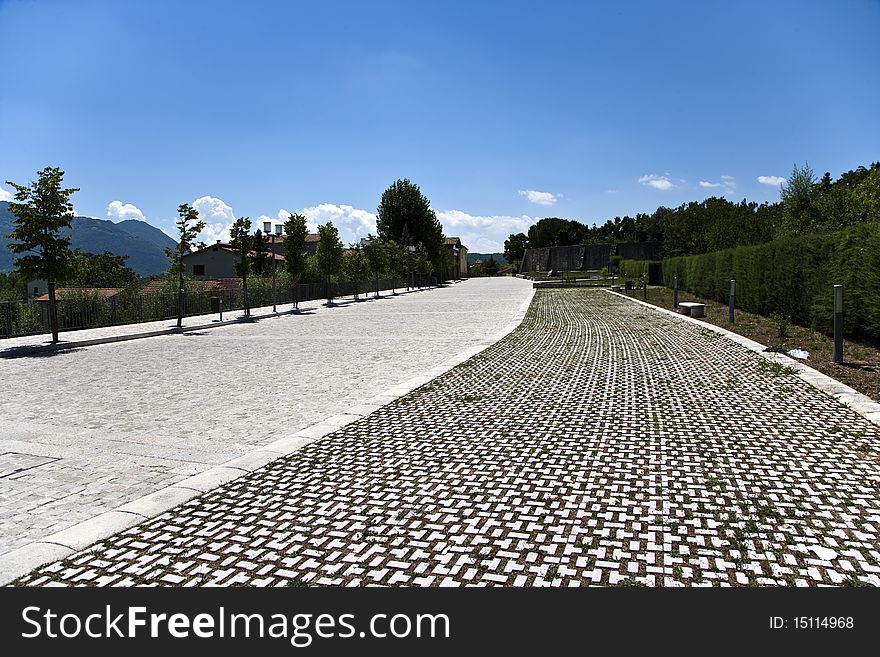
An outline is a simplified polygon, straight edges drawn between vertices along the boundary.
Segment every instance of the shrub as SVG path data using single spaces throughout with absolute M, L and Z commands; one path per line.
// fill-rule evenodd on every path
M 729 279 L 737 280 L 737 306 L 745 310 L 770 317 L 776 314 L 798 324 L 829 332 L 832 324 L 832 286 L 836 283 L 844 284 L 844 334 L 880 341 L 880 244 L 880 221 L 854 225 L 837 233 L 820 235 L 812 234 L 781 238 L 767 243 L 692 256 L 665 258 L 662 269 L 664 286 L 673 287 L 673 276 L 678 276 L 680 289 L 724 303 L 728 301 Z

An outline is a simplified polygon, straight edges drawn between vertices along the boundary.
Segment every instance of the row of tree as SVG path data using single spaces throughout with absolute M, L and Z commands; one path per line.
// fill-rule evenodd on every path
M 577 221 L 552 217 L 539 220 L 525 233 L 511 234 L 505 244 L 505 257 L 511 262 L 521 262 L 525 249 L 582 244 L 659 240 L 663 241 L 663 257 L 706 253 L 735 247 L 762 244 L 781 237 L 813 233 L 827 234 L 864 222 L 880 220 L 880 162 L 843 173 L 836 181 L 827 172 L 818 180 L 808 165 L 796 166 L 781 190 L 779 202 L 759 204 L 745 200 L 737 203 L 718 197 L 686 203 L 676 208 L 658 207 L 654 212 L 614 218 L 600 225 L 587 226 Z
M 284 266 L 288 280 L 296 287 L 310 263 L 327 281 L 328 301 L 332 301 L 331 279 L 343 277 L 355 282 L 374 277 L 378 294 L 380 278 L 387 275 L 395 279 L 443 273 L 447 265 L 442 228 L 429 202 L 416 184 L 404 179 L 395 181 L 383 194 L 378 208 L 377 237 L 370 236 L 345 250 L 334 225 L 330 221 L 318 227 L 319 241 L 313 264 L 309 262 L 306 240 L 308 234 L 306 217 L 297 213 L 290 214 L 283 227 Z M 53 344 L 59 340 L 56 291 L 59 284 L 101 287 L 126 287 L 138 282 L 137 273 L 124 266 L 124 258 L 108 252 L 98 255 L 70 249 L 71 237 L 60 234 L 73 219 L 72 194 L 80 190 L 62 187 L 64 172 L 59 168 L 46 166 L 28 186 L 7 181 L 14 189 L 14 200 L 9 207 L 15 219 L 9 247 L 15 255 L 16 272 L 0 281 L 4 286 L 30 279 L 44 279 L 48 282 L 49 321 Z M 236 273 L 242 280 L 245 316 L 249 316 L 248 277 L 272 275 L 274 296 L 278 260 L 260 230 L 252 232 L 249 217 L 235 219 L 230 231 L 231 245 L 237 254 Z M 177 327 L 182 327 L 183 310 L 188 281 L 183 258 L 202 245 L 195 241 L 205 226 L 196 209 L 185 203 L 178 206 L 176 247 L 165 249 L 169 260 L 167 279 L 177 281 L 178 305 Z

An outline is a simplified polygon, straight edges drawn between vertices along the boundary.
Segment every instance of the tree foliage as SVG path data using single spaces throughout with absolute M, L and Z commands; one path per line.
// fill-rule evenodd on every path
M 74 287 L 123 288 L 135 286 L 141 281 L 139 275 L 125 264 L 128 256 L 118 256 L 107 250 L 100 254 L 95 254 L 77 249 L 73 253 L 69 275 L 65 284 Z
M 504 257 L 510 263 L 518 267 L 522 260 L 526 250 L 529 246 L 528 236 L 522 232 L 515 234 L 511 234 L 504 243 Z
M 64 172 L 59 168 L 47 167 L 38 173 L 37 180 L 27 185 L 20 185 L 7 180 L 14 190 L 14 201 L 9 204 L 9 210 L 15 217 L 13 230 L 7 237 L 13 240 L 7 246 L 14 253 L 20 255 L 13 260 L 19 272 L 27 278 L 47 279 L 49 290 L 49 317 L 53 343 L 58 341 L 58 325 L 55 286 L 68 276 L 72 258 L 70 247 L 70 236 L 62 236 L 61 231 L 69 228 L 73 214 L 73 206 L 69 199 L 79 188 L 62 188 Z
M 283 226 L 284 233 L 283 244 L 285 256 L 285 266 L 292 279 L 297 280 L 305 269 L 307 256 L 306 239 L 308 233 L 306 216 L 296 213 L 291 213 Z
M 273 264 L 267 239 L 260 229 L 256 229 L 253 238 L 253 245 L 252 268 L 255 276 L 262 277 L 271 275 Z
M 194 241 L 205 226 L 205 222 L 200 220 L 198 211 L 187 203 L 178 205 L 178 217 L 175 223 L 178 233 L 177 245 L 173 248 L 167 246 L 164 251 L 166 256 L 169 260 L 169 275 L 175 275 L 181 278 L 185 275 L 182 258 L 195 249 L 202 248 L 203 244 L 198 244 Z
M 368 278 L 370 273 L 368 260 L 363 248 L 358 244 L 351 244 L 348 252 L 343 255 L 343 269 L 346 279 L 355 284 L 355 296 L 359 294 L 358 284 Z
M 366 257 L 369 270 L 376 282 L 375 294 L 379 297 L 379 279 L 386 274 L 387 268 L 387 252 L 382 242 L 376 237 L 372 235 L 368 235 L 364 248 L 364 252 Z
M 377 230 L 379 238 L 384 242 L 393 241 L 402 247 L 423 245 L 436 270 L 442 266 L 444 261 L 444 238 L 442 227 L 428 200 L 417 185 L 406 179 L 396 181 L 383 192 L 377 212 Z
M 343 262 L 343 244 L 339 238 L 338 231 L 331 221 L 319 226 L 318 231 L 320 239 L 316 253 L 316 263 L 319 270 L 327 280 L 328 302 L 332 300 L 331 278 L 341 273 Z
M 723 197 L 714 197 L 686 203 L 674 208 L 660 206 L 653 212 L 615 218 L 589 227 L 575 221 L 553 218 L 542 219 L 529 229 L 527 248 L 615 242 L 634 242 L 662 240 L 664 257 L 698 254 L 738 247 L 761 244 L 786 236 L 800 235 L 812 232 L 828 234 L 867 222 L 880 220 L 880 162 L 842 173 L 836 181 L 827 171 L 818 181 L 808 165 L 796 166 L 780 191 L 780 201 L 776 203 L 735 202 Z M 522 238 L 522 233 L 510 235 L 505 245 L 505 254 L 511 261 Z
M 251 252 L 253 248 L 253 236 L 250 232 L 251 228 L 251 223 L 248 217 L 242 217 L 235 220 L 230 230 L 230 243 L 238 257 L 235 263 L 234 268 L 236 275 L 242 279 L 244 311 L 245 317 L 250 316 L 250 310 L 248 292 L 248 277 L 252 268 Z

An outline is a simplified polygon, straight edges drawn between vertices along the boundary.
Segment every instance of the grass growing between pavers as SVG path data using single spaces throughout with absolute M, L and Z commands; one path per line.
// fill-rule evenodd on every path
M 735 324 L 728 323 L 728 305 L 698 297 L 687 292 L 679 291 L 679 301 L 694 301 L 705 304 L 706 317 L 699 319 L 751 339 L 772 349 L 785 352 L 794 349 L 806 350 L 810 357 L 802 362 L 830 377 L 839 381 L 876 401 L 880 401 L 880 349 L 875 346 L 846 339 L 844 343 L 844 363 L 840 365 L 832 362 L 833 339 L 821 332 L 795 324 L 788 318 L 780 316 L 766 317 L 735 309 Z M 647 302 L 662 308 L 673 310 L 673 290 L 663 287 L 648 287 Z M 639 300 L 645 300 L 640 288 L 628 295 Z
M 761 357 L 714 333 L 599 290 L 539 290 L 522 326 L 486 351 L 398 400 L 296 452 L 62 561 L 39 569 L 19 580 L 21 585 L 315 586 L 400 585 L 605 586 L 783 586 L 880 584 L 878 428 L 796 377 L 760 368 Z

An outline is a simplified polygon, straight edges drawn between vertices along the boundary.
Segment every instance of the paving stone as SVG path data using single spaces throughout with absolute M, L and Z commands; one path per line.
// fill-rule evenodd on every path
M 16 382 L 0 394 L 0 456 L 11 452 L 30 456 L 0 458 L 0 490 L 0 555 L 242 456 L 333 416 L 437 365 L 505 325 L 532 291 L 528 283 L 518 279 L 481 279 L 443 288 L 326 308 L 319 302 L 304 303 L 302 314 L 198 332 L 93 346 L 36 357 L 0 359 L 0 380 Z M 90 338 L 143 330 L 143 326 L 131 325 L 65 333 L 63 339 Z M 42 341 L 43 336 L 0 341 L 0 349 Z M 437 336 L 436 325 L 445 326 Z
M 587 586 L 592 585 L 707 586 L 800 586 L 880 584 L 880 431 L 876 425 L 794 375 L 776 375 L 761 366 L 762 357 L 711 330 L 596 290 L 538 290 L 522 325 L 496 344 L 408 394 L 286 456 L 64 560 L 35 570 L 19 581 L 25 585 L 103 583 L 111 574 L 125 573 L 129 579 L 111 583 L 174 585 L 173 574 L 189 585 Z

